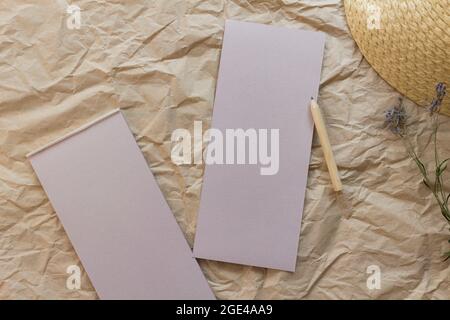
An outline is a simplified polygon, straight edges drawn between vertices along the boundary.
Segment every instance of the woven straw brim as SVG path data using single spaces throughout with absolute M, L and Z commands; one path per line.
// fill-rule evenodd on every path
M 384 80 L 405 96 L 422 106 L 428 105 L 434 96 L 436 83 L 443 82 L 449 87 L 450 71 L 449 53 L 450 45 L 450 0 L 344 0 L 347 21 L 353 37 L 365 58 Z M 444 99 L 441 109 L 442 113 L 450 115 L 450 103 L 449 94 Z

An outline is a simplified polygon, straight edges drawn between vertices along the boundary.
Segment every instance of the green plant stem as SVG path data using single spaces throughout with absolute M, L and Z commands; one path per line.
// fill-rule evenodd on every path
M 435 148 L 436 177 L 433 184 L 430 179 L 426 168 L 415 151 L 411 142 L 407 136 L 403 136 L 403 140 L 405 141 L 408 152 L 410 156 L 416 164 L 423 177 L 424 184 L 428 187 L 433 194 L 440 208 L 441 213 L 450 225 L 450 212 L 448 206 L 448 200 L 443 190 L 442 174 L 437 174 L 439 166 L 439 162 L 437 148 L 437 138 L 436 140 L 437 127 L 434 127 L 433 133 L 433 140 Z
M 439 124 L 438 117 L 437 115 L 433 115 L 433 137 L 434 143 L 435 165 L 436 179 L 435 184 L 436 192 L 440 192 L 441 197 L 443 202 L 445 201 L 446 203 L 446 198 L 443 190 L 444 188 L 443 184 L 442 175 L 438 170 L 440 170 L 440 163 L 437 148 L 437 135 Z

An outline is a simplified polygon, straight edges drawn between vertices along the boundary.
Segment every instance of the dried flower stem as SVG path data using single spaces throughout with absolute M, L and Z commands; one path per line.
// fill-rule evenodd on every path
M 450 159 L 440 160 L 437 145 L 437 135 L 439 127 L 439 118 L 438 114 L 442 101 L 446 94 L 446 85 L 439 82 L 436 86 L 436 96 L 433 100 L 428 109 L 430 113 L 432 129 L 431 138 L 434 145 L 434 158 L 435 162 L 434 181 L 432 181 L 426 167 L 415 150 L 411 142 L 407 133 L 406 117 L 406 113 L 401 100 L 399 104 L 386 112 L 386 123 L 390 131 L 400 136 L 405 145 L 409 155 L 414 161 L 423 177 L 423 183 L 433 194 L 440 208 L 441 214 L 450 225 L 450 213 L 449 206 L 450 193 L 446 194 L 443 179 L 443 174 L 447 167 L 447 163 Z M 450 258 L 450 250 L 444 254 L 446 260 Z

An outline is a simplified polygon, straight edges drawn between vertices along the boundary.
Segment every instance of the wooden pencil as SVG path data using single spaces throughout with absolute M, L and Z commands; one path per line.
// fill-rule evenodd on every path
M 316 101 L 312 97 L 310 107 L 315 126 L 323 151 L 325 159 L 331 179 L 332 184 L 335 191 L 337 192 L 342 190 L 342 186 L 334 156 L 332 150 L 328 135 L 323 117 L 319 106 Z

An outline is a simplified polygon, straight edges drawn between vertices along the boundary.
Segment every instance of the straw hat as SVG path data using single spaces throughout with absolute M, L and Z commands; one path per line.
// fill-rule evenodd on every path
M 430 103 L 435 94 L 435 84 L 442 81 L 450 88 L 450 0 L 344 0 L 345 10 L 349 27 L 352 34 L 363 55 L 381 77 L 401 93 L 418 104 L 424 106 Z M 450 100 L 448 95 L 444 100 L 440 111 L 450 116 Z

